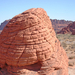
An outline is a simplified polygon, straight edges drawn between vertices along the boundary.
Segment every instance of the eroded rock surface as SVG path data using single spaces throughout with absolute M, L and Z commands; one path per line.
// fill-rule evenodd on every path
M 47 15 L 46 11 L 43 10 L 45 9 L 39 8 L 32 8 L 12 18 L 9 22 L 5 27 L 2 32 L 0 36 L 0 66 L 1 70 L 0 71 L 0 75 L 6 75 L 4 74 L 11 75 L 42 75 L 68 75 L 68 69 L 67 71 L 68 63 L 68 59 L 66 54 L 64 50 L 60 45 L 60 43 L 58 39 L 57 39 L 53 28 L 50 20 L 48 16 Z

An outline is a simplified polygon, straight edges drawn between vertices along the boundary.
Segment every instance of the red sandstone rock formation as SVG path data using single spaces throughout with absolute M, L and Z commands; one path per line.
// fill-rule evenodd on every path
M 60 45 L 60 43 L 56 37 L 55 33 L 50 20 L 48 16 L 47 15 L 46 11 L 43 10 L 45 9 L 39 8 L 32 8 L 34 9 L 30 9 L 12 18 L 3 30 L 0 36 L 0 69 L 0 75 L 31 75 L 68 75 L 68 69 L 67 71 L 68 63 L 68 59 L 66 54 L 64 50 Z
M 68 24 L 69 24 L 73 22 L 73 21 L 60 20 L 55 19 L 51 19 L 52 25 L 55 31 L 56 32 L 60 32 L 58 31 L 63 30 L 61 29 L 68 26 Z
M 75 35 L 75 29 L 73 29 L 72 34 L 73 35 Z
M 69 33 L 74 35 L 75 33 L 75 22 L 71 23 L 66 27 L 61 30 L 62 31 L 56 32 L 59 34 L 65 34 Z

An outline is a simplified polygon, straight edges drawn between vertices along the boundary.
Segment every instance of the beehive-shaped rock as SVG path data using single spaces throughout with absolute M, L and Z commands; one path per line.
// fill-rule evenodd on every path
M 61 74 L 58 74 L 52 71 L 57 70 L 64 69 L 66 72 L 62 71 L 64 73 L 62 74 L 61 75 L 67 75 L 67 59 L 66 53 L 64 51 L 60 46 L 60 44 L 56 37 L 54 30 L 52 27 L 51 22 L 48 16 L 47 17 L 47 13 L 43 10 L 45 9 L 39 8 L 33 8 L 31 9 L 30 9 L 12 18 L 3 30 L 0 36 L 0 66 L 1 68 L 5 66 L 5 64 L 6 64 L 11 67 L 12 66 L 18 68 L 16 67 L 21 67 L 29 65 L 35 64 L 35 63 L 40 63 L 40 65 L 39 71 L 37 71 L 38 74 L 36 75 L 49 75 L 50 72 L 50 75 L 59 75 Z M 38 66 L 36 65 L 35 69 L 37 66 L 38 68 L 39 64 L 38 64 Z M 30 74 L 25 74 L 28 75 L 32 75 Z M 26 67 L 24 67 L 25 70 Z M 31 74 L 34 75 L 36 74 Z

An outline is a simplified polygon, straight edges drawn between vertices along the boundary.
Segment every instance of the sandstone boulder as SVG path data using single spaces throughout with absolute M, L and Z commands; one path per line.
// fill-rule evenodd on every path
M 4 74 L 11 75 L 42 75 L 68 75 L 68 69 L 67 71 L 68 63 L 68 59 L 66 54 L 64 50 L 60 45 L 60 43 L 58 39 L 57 39 L 53 28 L 50 20 L 48 16 L 47 15 L 46 11 L 43 10 L 45 9 L 39 8 L 32 8 L 12 18 L 9 22 L 5 27 L 0 35 L 0 75 L 6 75 Z

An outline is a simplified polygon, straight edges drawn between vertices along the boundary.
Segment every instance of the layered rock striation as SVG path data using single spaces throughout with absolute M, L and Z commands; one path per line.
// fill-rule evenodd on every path
M 54 19 L 50 19 L 52 23 L 52 25 L 56 33 L 57 32 L 61 30 L 61 29 L 68 26 L 68 24 L 72 23 L 73 21 L 60 20 Z M 10 20 L 9 18 L 9 20 L 5 20 L 5 21 L 1 23 L 0 27 L 0 31 L 2 31 L 6 25 Z
M 67 71 L 68 63 L 68 59 L 66 54 L 64 50 L 61 46 L 59 41 L 56 37 L 55 33 L 50 20 L 48 16 L 47 15 L 46 11 L 43 10 L 45 9 L 39 8 L 32 8 L 12 18 L 9 22 L 5 27 L 0 35 L 0 75 L 6 75 L 4 74 L 11 75 L 42 75 L 68 75 L 68 69 Z

